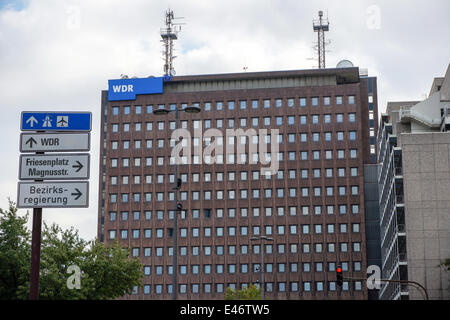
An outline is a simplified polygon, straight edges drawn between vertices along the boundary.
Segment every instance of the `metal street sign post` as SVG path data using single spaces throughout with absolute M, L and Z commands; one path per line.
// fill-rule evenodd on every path
M 19 182 L 18 187 L 18 200 L 17 207 L 22 208 L 33 208 L 37 207 L 42 208 L 81 208 L 88 207 L 89 193 L 89 183 L 85 181 L 76 181 L 72 182 Z
M 24 131 L 91 131 L 92 116 L 91 112 L 34 112 L 21 112 L 21 130 Z
M 30 300 L 39 300 L 39 280 L 42 212 L 42 208 L 84 208 L 89 206 L 89 181 L 66 181 L 44 182 L 43 180 L 89 179 L 90 154 L 43 154 L 47 152 L 90 151 L 90 133 L 92 125 L 92 112 L 54 112 L 40 111 L 21 112 L 20 129 L 24 131 L 35 131 L 22 133 L 20 137 L 20 152 L 36 152 L 32 154 L 23 154 L 20 158 L 19 180 L 34 180 L 34 182 L 18 182 L 17 208 L 33 208 L 32 246 L 30 272 L 30 289 L 29 296 Z
M 20 135 L 20 152 L 61 152 L 86 151 L 90 151 L 90 133 L 74 133 L 70 132 L 42 133 L 31 133 L 27 132 Z
M 90 156 L 88 153 L 82 154 L 54 154 L 48 155 L 22 154 L 20 157 L 19 180 L 34 180 L 38 179 L 51 180 L 66 180 L 89 179 L 89 170 Z

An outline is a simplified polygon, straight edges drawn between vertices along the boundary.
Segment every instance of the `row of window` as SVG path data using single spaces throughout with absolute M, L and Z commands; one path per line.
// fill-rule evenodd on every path
M 262 211 L 259 207 L 248 208 L 242 207 L 239 210 L 239 214 L 241 218 L 245 218 L 249 216 L 250 210 L 253 217 L 258 217 L 262 214 L 267 217 L 269 217 L 275 214 L 280 217 L 285 215 L 285 207 L 279 207 L 275 208 L 269 207 L 264 207 Z M 319 205 L 315 205 L 311 207 L 304 205 L 300 207 L 300 214 L 307 217 L 311 212 L 315 215 L 321 215 L 324 207 L 325 212 L 329 215 L 335 214 L 334 205 L 329 205 L 323 206 Z M 215 208 L 215 217 L 219 219 L 224 217 L 225 208 Z M 227 208 L 227 218 L 235 218 L 237 212 L 236 208 Z M 195 220 L 200 218 L 200 209 L 192 209 L 190 217 Z M 161 210 L 156 210 L 156 220 L 165 220 L 165 211 Z M 129 221 L 129 211 L 120 211 L 120 217 L 121 221 Z M 293 206 L 289 206 L 287 214 L 290 216 L 297 216 L 297 207 Z M 144 210 L 144 217 L 146 221 L 152 220 L 153 215 L 153 211 L 149 210 Z M 141 211 L 132 211 L 132 217 L 133 221 L 137 221 L 141 220 Z M 118 217 L 118 213 L 115 211 L 109 211 L 109 217 L 110 221 L 117 221 Z M 360 213 L 359 204 L 351 204 L 351 211 L 354 215 Z M 341 214 L 347 214 L 347 205 L 343 205 L 338 205 L 340 215 Z M 212 209 L 204 209 L 204 218 L 212 218 Z M 186 210 L 180 210 L 180 219 L 184 220 L 187 218 L 188 214 Z M 174 214 L 174 210 L 168 210 L 168 216 L 169 220 L 173 219 Z
M 325 106 L 331 106 L 332 96 L 316 97 L 309 97 L 291 98 L 283 99 L 279 98 L 275 99 L 262 99 L 262 101 L 255 99 L 249 101 L 245 100 L 238 100 L 238 102 L 231 100 L 225 102 L 221 101 L 211 102 L 204 102 L 201 106 L 200 102 L 193 102 L 192 105 L 196 107 L 200 107 L 205 111 L 222 111 L 225 107 L 229 110 L 233 110 L 237 109 L 244 110 L 248 108 L 257 109 L 261 106 L 266 109 L 274 106 L 277 108 L 283 107 L 283 101 L 287 107 L 295 107 L 295 105 L 302 107 L 311 106 L 319 106 L 319 104 Z M 174 111 L 178 106 L 174 103 L 170 103 L 168 104 L 158 104 L 155 106 L 159 109 L 167 108 Z M 342 105 L 344 102 L 344 96 L 339 95 L 334 97 L 335 105 Z M 142 106 L 136 104 L 133 108 L 134 114 L 143 114 Z M 346 100 L 347 104 L 351 105 L 355 104 L 355 95 L 348 95 Z M 128 115 L 132 113 L 131 106 L 123 106 L 123 114 Z M 146 113 L 148 114 L 152 113 L 154 109 L 154 105 L 146 105 Z M 118 106 L 112 106 L 112 115 L 118 115 L 120 107 Z M 189 103 L 182 103 L 178 105 L 182 110 L 187 107 Z
M 319 178 L 324 177 L 329 178 L 333 178 L 335 173 L 336 177 L 343 178 L 348 176 L 351 177 L 358 177 L 358 167 L 352 167 L 348 169 L 346 168 L 327 168 L 299 169 L 300 173 L 298 178 L 296 168 L 287 170 L 289 180 L 299 178 L 304 179 L 309 179 L 311 173 L 311 178 Z M 224 181 L 225 176 L 227 177 L 227 181 L 237 181 L 236 171 L 230 171 L 226 174 L 223 172 L 217 172 L 214 174 L 210 172 L 204 172 L 202 181 L 200 178 L 201 173 L 192 173 L 190 181 L 194 183 L 200 182 L 212 182 L 214 177 L 214 181 L 219 182 Z M 153 180 L 153 175 L 149 174 L 144 176 L 145 183 L 150 184 L 154 183 L 158 184 L 162 184 L 166 183 L 166 175 L 169 183 L 174 183 L 174 174 L 156 174 Z M 239 174 L 240 181 L 248 181 L 250 176 L 252 181 L 259 181 L 262 177 L 270 179 L 272 175 L 262 175 L 258 169 L 250 172 L 246 171 L 241 171 Z M 120 178 L 120 184 L 125 185 L 130 184 L 130 175 L 122 175 Z M 131 175 L 131 182 L 134 184 L 141 184 L 141 175 Z M 119 183 L 119 176 L 110 176 L 110 185 L 116 185 Z M 180 174 L 180 178 L 183 183 L 187 183 L 188 181 L 189 174 L 185 173 Z M 284 179 L 284 170 L 279 170 L 276 175 L 276 178 L 280 180 Z
M 185 275 L 190 274 L 195 275 L 204 274 L 202 275 L 218 274 L 224 274 L 226 267 L 227 274 L 231 275 L 239 272 L 239 274 L 246 274 L 251 272 L 250 267 L 253 273 L 259 273 L 260 263 L 249 264 L 245 263 L 240 265 L 234 264 L 215 264 L 214 269 L 212 264 L 205 264 L 201 266 L 197 264 L 189 265 L 180 265 L 178 271 L 180 275 Z M 264 272 L 269 273 L 302 272 L 306 273 L 313 272 L 326 272 L 324 265 L 327 263 L 321 262 L 314 262 L 316 263 L 307 262 L 301 263 L 302 269 L 303 270 L 299 271 L 299 264 L 295 262 L 291 263 L 276 263 L 278 264 L 268 263 L 264 263 Z M 154 275 L 164 275 L 164 266 L 160 265 L 154 265 Z M 143 269 L 145 277 L 152 275 L 152 266 L 145 265 Z M 361 261 L 353 261 L 353 271 L 357 272 L 361 271 Z M 335 272 L 336 262 L 328 262 L 328 272 Z M 173 274 L 173 269 L 171 265 L 166 266 L 166 271 L 169 275 Z M 344 262 L 346 269 L 342 271 L 348 271 L 348 262 Z
M 277 244 L 276 246 L 269 244 L 264 245 L 264 250 L 265 254 L 299 254 L 299 248 L 297 243 L 291 243 L 287 248 L 285 244 Z M 251 254 L 260 255 L 260 244 L 251 245 L 252 252 L 249 252 L 249 245 L 240 245 L 238 253 L 236 245 L 229 245 L 227 248 L 227 255 L 246 255 Z M 202 254 L 205 256 L 211 256 L 213 248 L 212 246 L 203 246 L 203 252 L 199 246 L 192 246 L 190 250 L 189 247 L 179 246 L 180 256 L 187 256 L 189 250 L 192 256 L 198 256 Z M 323 243 L 316 243 L 312 245 L 308 243 L 303 243 L 301 249 L 301 254 L 307 254 L 312 253 L 312 249 L 314 249 L 314 253 L 325 253 L 325 249 Z M 340 242 L 338 249 L 335 243 L 326 243 L 326 253 L 337 253 L 337 248 L 340 253 L 348 253 L 350 249 L 348 242 Z M 155 256 L 160 257 L 164 257 L 164 248 L 160 247 L 143 247 L 143 257 L 147 258 L 152 256 L 152 250 L 155 250 Z M 225 254 L 225 248 L 222 244 L 215 246 L 215 254 L 221 256 Z M 353 252 L 361 252 L 361 242 L 352 242 L 351 244 Z M 133 257 L 141 257 L 141 248 L 135 247 L 130 249 Z M 173 247 L 167 247 L 167 253 L 169 257 L 173 256 Z M 277 252 L 273 251 L 276 247 Z
M 290 198 L 295 198 L 299 196 L 304 197 L 308 197 L 312 196 L 317 197 L 328 196 L 326 197 L 341 196 L 346 196 L 348 195 L 355 196 L 359 195 L 359 186 L 355 185 L 353 186 L 340 186 L 336 187 L 337 192 L 335 195 L 335 187 L 331 186 L 327 186 L 323 188 L 319 186 L 310 188 L 308 187 L 301 187 L 299 194 L 297 191 L 298 189 L 294 187 L 286 190 L 283 188 L 277 188 L 274 193 L 271 188 L 264 189 L 263 192 L 259 189 L 253 189 L 249 190 L 245 189 L 235 190 L 204 190 L 202 199 L 200 191 L 190 191 L 191 196 L 190 200 L 213 200 L 213 193 L 215 193 L 215 200 L 251 199 L 258 199 L 263 198 L 270 199 L 274 197 L 279 198 L 285 198 L 286 196 Z M 164 192 L 156 192 L 155 200 L 158 202 L 170 201 L 174 200 L 174 192 L 167 192 L 168 198 L 165 197 L 166 193 Z M 130 202 L 130 193 L 121 193 L 120 196 L 121 203 L 126 203 Z M 144 202 L 153 202 L 153 192 L 144 192 Z M 132 202 L 141 202 L 141 193 L 132 193 Z M 187 201 L 189 191 L 180 191 L 180 201 Z M 118 193 L 110 193 L 110 203 L 118 203 Z M 310 190 L 312 190 L 311 195 Z
M 217 154 L 213 156 L 205 154 L 203 158 L 205 164 L 255 164 L 259 163 L 259 153 L 252 153 L 250 159 L 247 153 L 240 153 L 238 158 L 233 152 L 225 156 L 222 154 Z M 323 150 L 301 151 L 299 153 L 300 155 L 298 160 L 306 161 L 309 160 L 321 160 L 321 154 L 324 158 L 324 160 L 332 160 L 334 154 L 338 160 L 346 159 L 346 151 L 348 151 L 348 159 L 357 159 L 357 149 L 351 149 L 347 150 L 343 149 L 338 149 L 336 150 Z M 187 156 L 180 156 L 179 158 L 171 156 L 166 157 L 162 156 L 158 156 L 156 159 L 156 166 L 163 166 L 166 158 L 169 158 L 169 165 L 173 165 L 177 162 L 184 164 L 189 164 Z M 134 167 L 140 167 L 142 160 L 141 156 L 132 158 Z M 130 167 L 130 158 L 126 157 L 121 158 L 122 167 Z M 197 155 L 193 155 L 191 164 L 201 164 L 201 156 Z M 272 156 L 270 152 L 264 153 L 264 163 L 268 163 L 272 161 Z M 113 168 L 118 167 L 119 162 L 119 158 L 111 158 L 111 167 Z M 153 157 L 145 157 L 145 166 L 153 166 Z M 284 158 L 284 152 L 278 152 L 275 159 L 282 162 Z M 288 157 L 295 160 L 297 152 L 288 152 Z M 268 170 L 266 175 L 270 175 Z
M 300 292 L 299 285 L 302 285 L 302 292 L 322 292 L 326 291 L 325 287 L 327 284 L 327 291 L 332 292 L 336 291 L 336 282 L 332 281 L 326 282 L 321 281 L 313 282 L 308 281 L 302 282 L 292 282 L 279 282 L 275 283 L 271 282 L 265 282 L 265 293 L 278 292 L 282 293 L 289 292 Z M 205 294 L 209 294 L 213 293 L 213 284 L 209 283 L 202 283 L 202 292 L 200 292 L 200 284 L 189 284 L 190 289 L 190 293 L 195 294 L 203 293 Z M 160 284 L 155 284 L 153 293 L 159 295 L 164 293 L 171 294 L 172 292 L 172 285 L 170 284 L 166 285 L 166 292 L 163 293 L 164 285 Z M 214 292 L 221 294 L 225 292 L 225 283 L 216 283 L 214 286 Z M 362 281 L 353 281 L 353 291 L 362 291 Z M 179 293 L 184 294 L 188 293 L 188 284 L 179 284 Z M 143 294 L 151 294 L 151 284 L 144 284 L 142 291 Z M 349 291 L 349 282 L 344 280 L 341 290 L 344 291 Z M 132 295 L 136 295 L 139 294 L 139 287 L 135 286 L 132 291 Z M 236 289 L 236 283 L 226 283 L 227 286 L 234 290 Z M 241 289 L 248 287 L 248 283 L 241 283 Z
M 225 120 L 228 128 L 235 128 L 238 124 L 241 129 L 249 125 L 253 127 L 266 126 L 272 126 L 272 118 L 276 119 L 274 123 L 277 126 L 282 126 L 285 120 L 288 125 L 295 125 L 295 115 L 288 115 L 286 116 L 269 116 L 261 117 L 261 123 L 260 121 L 260 117 L 252 117 L 249 119 L 245 117 L 239 118 L 229 118 L 225 119 L 221 118 L 217 119 L 192 120 L 192 129 L 199 129 L 203 120 L 203 128 L 206 129 L 212 128 L 213 122 L 215 120 L 215 128 L 219 129 L 224 128 Z M 333 117 L 335 123 L 343 123 L 345 115 L 344 113 L 338 113 L 334 114 L 322 114 L 324 115 L 314 114 L 310 115 L 311 120 L 311 124 L 320 124 L 320 119 L 322 116 L 324 124 L 329 124 L 333 122 Z M 299 115 L 299 125 L 308 125 L 308 115 Z M 356 113 L 352 112 L 353 113 L 347 113 L 347 121 L 350 123 L 356 123 Z M 122 132 L 130 132 L 131 127 L 131 123 L 122 123 Z M 134 122 L 134 131 L 138 132 L 142 131 L 142 122 Z M 165 121 L 157 121 L 157 129 L 160 131 L 165 130 Z M 111 128 L 113 133 L 119 132 L 120 123 L 112 123 Z M 145 122 L 146 131 L 153 131 L 153 122 Z M 182 129 L 188 129 L 188 120 L 181 120 L 180 123 Z M 176 121 L 169 121 L 169 130 L 175 130 L 176 126 Z
M 308 137 L 310 134 L 312 142 L 333 142 L 333 132 L 313 132 L 311 133 L 299 133 L 299 142 L 308 142 Z M 122 150 L 129 150 L 132 144 L 135 149 L 140 149 L 143 147 L 142 140 L 138 139 L 133 141 L 125 140 L 120 141 L 116 140 L 111 140 L 111 150 L 119 150 L 119 144 L 121 144 Z M 252 144 L 257 144 L 261 143 L 268 144 L 274 143 L 283 144 L 283 134 L 278 134 L 272 142 L 272 138 L 271 133 L 260 137 L 258 135 L 252 136 Z M 346 132 L 342 131 L 335 131 L 336 141 L 357 141 L 357 135 L 356 131 L 350 131 Z M 226 140 L 226 146 L 234 146 L 237 139 L 241 145 L 247 145 L 249 138 L 248 136 L 239 136 L 239 138 L 234 136 L 228 136 Z M 188 145 L 189 139 L 181 139 L 181 146 L 186 147 L 202 147 L 200 140 L 197 136 L 192 139 L 191 145 Z M 159 149 L 164 148 L 166 139 L 156 139 L 156 145 Z M 223 137 L 215 137 L 215 146 L 224 146 L 224 141 Z M 291 133 L 293 134 L 287 134 L 288 139 L 288 143 L 295 143 L 297 134 Z M 153 148 L 153 139 L 145 139 L 145 147 L 149 149 Z M 175 139 L 167 139 L 170 147 L 175 147 L 176 143 Z M 211 144 L 212 138 L 205 138 L 205 146 L 209 146 Z
M 261 231 L 261 226 L 255 226 L 251 227 L 245 226 L 240 226 L 239 229 L 235 226 L 231 226 L 227 227 L 203 227 L 203 237 L 213 237 L 213 229 L 215 229 L 215 237 L 223 237 L 226 229 L 228 237 L 237 236 L 237 230 L 240 231 L 239 236 L 245 236 L 249 235 L 251 229 L 253 235 L 260 235 Z M 164 238 L 164 228 L 158 228 L 154 229 L 148 228 L 142 229 L 131 229 L 133 230 L 124 229 L 120 230 L 120 239 L 128 239 L 129 231 L 131 231 L 131 239 L 140 239 L 142 230 L 145 239 L 149 239 L 152 238 L 153 231 L 155 231 L 156 238 Z M 290 226 L 280 225 L 275 227 L 271 225 L 264 226 L 264 235 L 270 235 L 275 234 L 274 229 L 275 229 L 277 235 L 286 235 L 284 234 L 297 235 L 299 232 L 299 226 L 295 224 Z M 312 226 L 315 234 L 323 234 L 323 224 L 314 224 L 313 226 L 305 224 L 301 226 L 301 234 L 306 235 L 311 234 Z M 201 228 L 195 227 L 191 227 L 191 238 L 200 237 Z M 329 234 L 334 234 L 336 226 L 335 224 L 326 224 L 326 232 Z M 179 228 L 179 235 L 182 239 L 188 237 L 188 228 Z M 348 225 L 345 223 L 339 225 L 339 233 L 348 233 Z M 360 223 L 352 223 L 352 233 L 360 233 Z M 109 239 L 116 239 L 117 230 L 109 230 Z M 169 229 L 169 236 L 172 236 L 172 229 Z M 269 244 L 268 246 L 273 246 Z

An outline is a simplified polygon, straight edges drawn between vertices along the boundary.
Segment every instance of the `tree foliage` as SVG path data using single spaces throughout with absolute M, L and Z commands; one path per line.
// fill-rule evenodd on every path
M 106 246 L 96 240 L 88 241 L 82 239 L 74 228 L 64 230 L 56 224 L 48 225 L 44 223 L 44 227 L 42 231 L 39 294 L 39 299 L 57 299 L 61 300 L 78 299 L 114 299 L 130 293 L 134 286 L 141 286 L 143 277 L 142 266 L 137 258 L 131 259 L 129 249 L 124 248 L 117 243 L 111 246 Z M 2 284 L 0 288 L 0 299 L 27 299 L 29 292 L 29 281 L 31 250 L 30 233 L 25 226 L 29 215 L 22 218 L 17 216 L 17 210 L 11 201 L 9 211 L 1 211 L 0 226 L 0 280 Z M 73 266 L 80 270 L 79 283 L 79 288 L 70 285 L 77 275 L 68 267 Z
M 29 266 L 31 253 L 30 234 L 26 227 L 28 216 L 20 217 L 17 214 L 17 209 L 12 201 L 9 201 L 9 210 L 0 209 L 0 299 L 6 300 L 18 298 L 20 287 L 29 279 Z
M 225 295 L 225 300 L 260 300 L 261 298 L 261 290 L 255 285 L 253 284 L 249 286 L 240 290 L 234 290 L 229 287 L 227 287 Z

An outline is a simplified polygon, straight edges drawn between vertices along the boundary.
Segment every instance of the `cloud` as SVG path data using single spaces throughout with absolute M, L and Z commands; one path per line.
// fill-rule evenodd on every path
M 93 238 L 97 231 L 98 176 L 98 152 L 100 145 L 100 91 L 106 88 L 108 79 L 117 78 L 122 74 L 141 77 L 161 75 L 163 70 L 162 47 L 159 34 L 164 22 L 164 12 L 170 6 L 184 24 L 175 47 L 177 57 L 174 64 L 178 75 L 235 72 L 240 72 L 247 66 L 249 71 L 303 69 L 317 65 L 316 61 L 307 59 L 316 55 L 312 47 L 317 38 L 312 29 L 312 20 L 317 18 L 317 10 L 323 10 L 329 17 L 330 29 L 326 37 L 331 40 L 327 57 L 327 67 L 334 67 L 340 59 L 350 59 L 355 65 L 369 69 L 369 74 L 378 77 L 380 110 L 384 111 L 387 101 L 420 99 L 429 90 L 433 77 L 443 76 L 449 62 L 450 44 L 447 40 L 450 34 L 450 20 L 446 17 L 450 11 L 450 3 L 446 0 L 438 0 L 431 2 L 402 0 L 396 1 L 379 0 L 363 1 L 234 0 L 224 1 L 212 0 L 132 1 L 106 0 L 88 1 L 33 0 L 20 2 L 8 1 L 0 6 L 0 95 L 2 146 L 0 150 L 0 206 L 6 208 L 8 196 L 15 200 L 17 187 L 19 127 L 20 112 L 27 110 L 80 110 L 93 112 L 93 122 L 91 163 L 91 200 L 89 209 L 58 210 L 50 209 L 44 211 L 44 219 L 66 226 L 74 225 L 85 238 Z

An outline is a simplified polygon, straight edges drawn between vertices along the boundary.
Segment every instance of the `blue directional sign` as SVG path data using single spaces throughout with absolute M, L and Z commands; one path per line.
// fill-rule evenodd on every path
M 151 78 L 140 78 L 122 79 L 118 79 L 108 80 L 108 101 L 131 100 L 135 100 L 137 94 L 158 94 L 163 93 L 163 77 L 153 77 Z
M 21 130 L 26 131 L 91 131 L 92 116 L 91 112 L 31 112 L 22 112 L 21 117 Z

